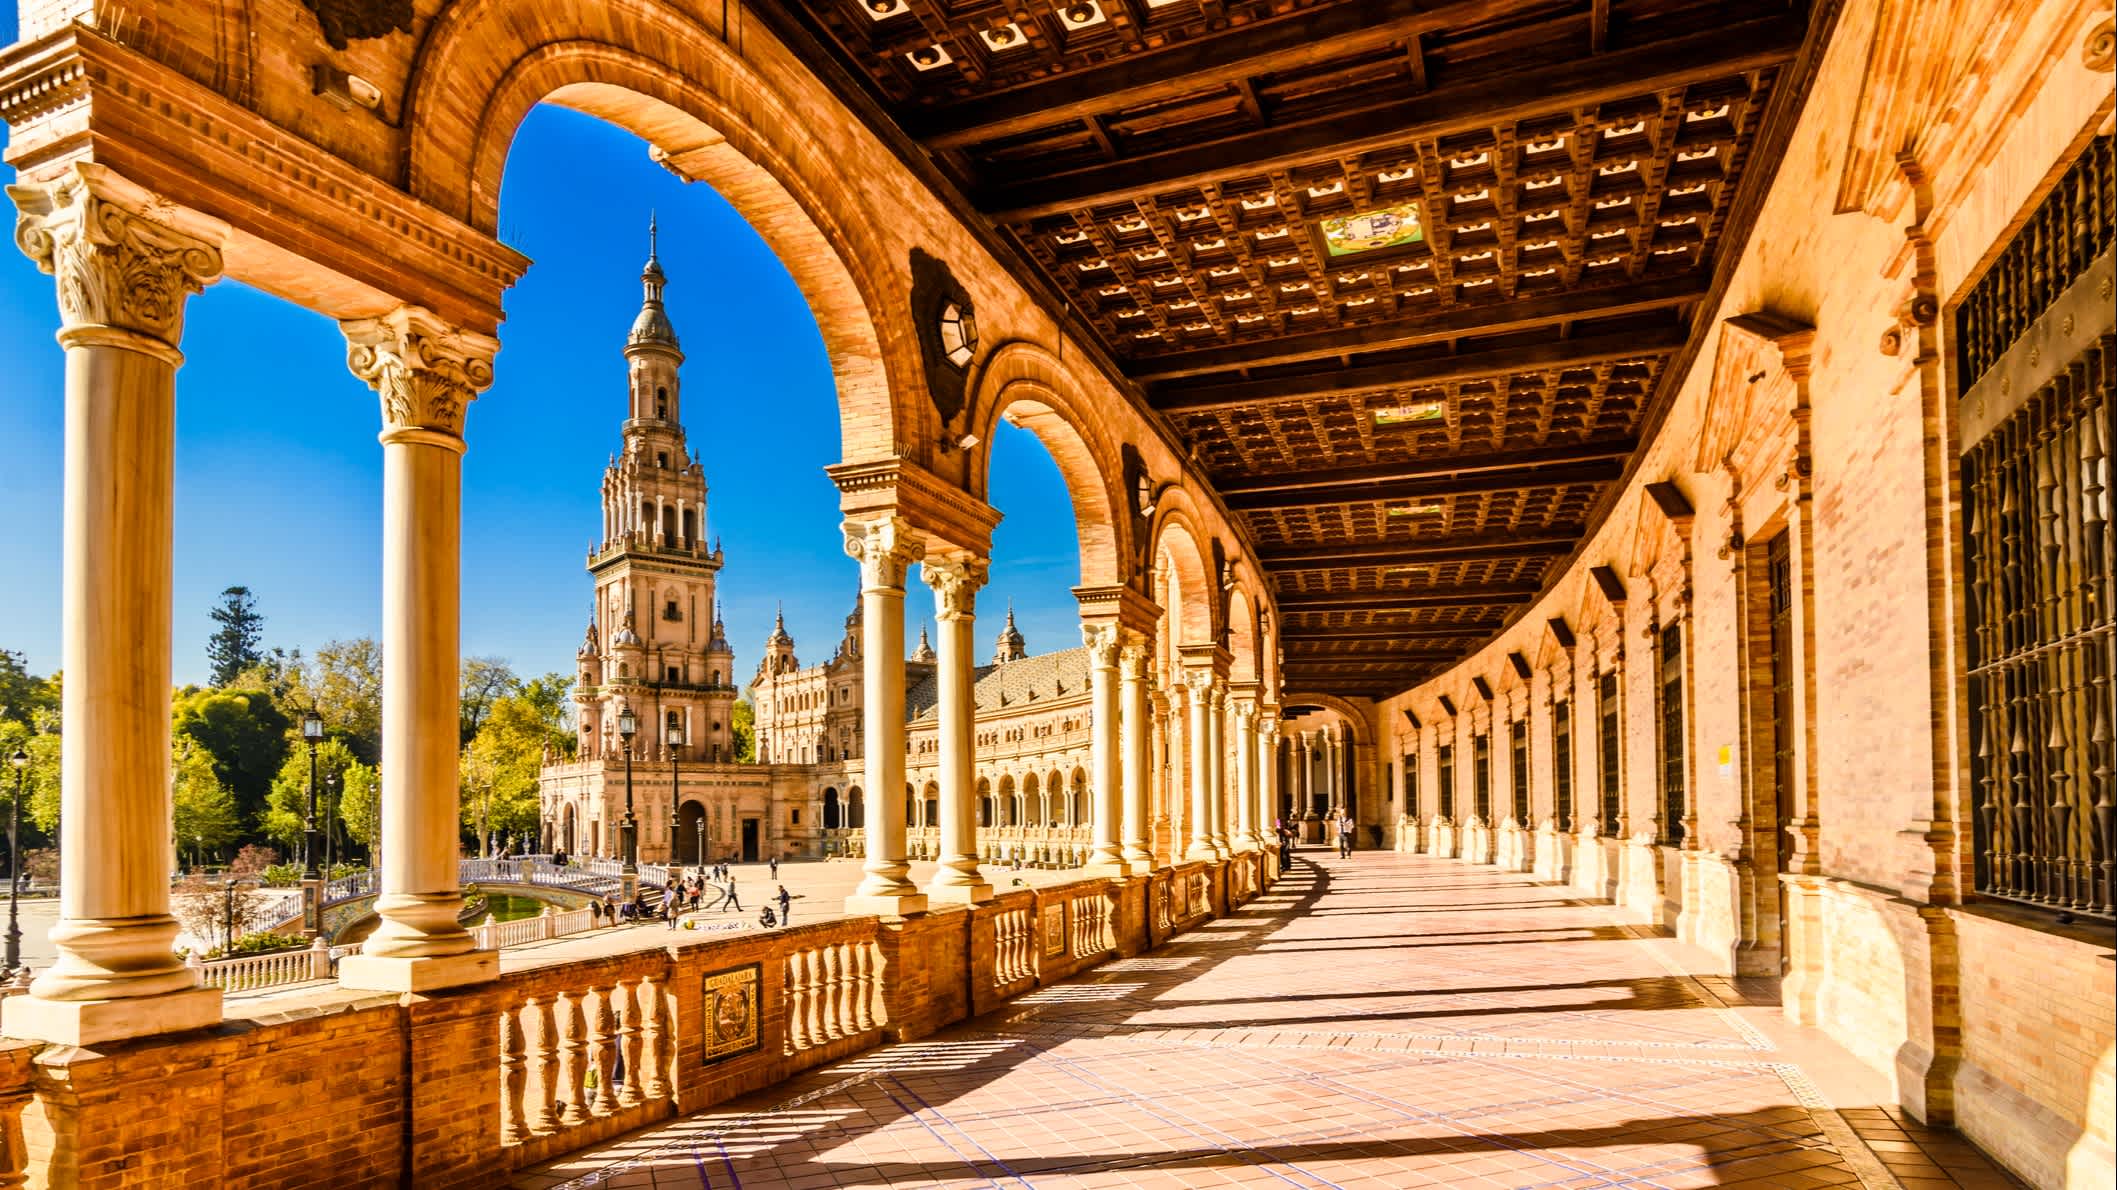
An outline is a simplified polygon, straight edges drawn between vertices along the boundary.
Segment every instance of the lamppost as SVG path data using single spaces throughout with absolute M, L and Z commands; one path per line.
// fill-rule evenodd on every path
M 233 952 L 234 936 L 234 892 L 237 882 L 236 877 L 230 876 L 224 879 L 224 939 L 223 956 L 231 956 Z
M 321 879 L 317 865 L 321 846 L 317 831 L 318 785 L 316 747 L 323 739 L 325 724 L 314 706 L 302 712 L 301 733 L 308 752 L 309 778 L 307 793 L 307 810 L 304 822 L 304 894 L 306 902 L 306 933 L 313 938 L 321 931 Z
M 666 728 L 666 739 L 671 763 L 672 785 L 671 815 L 669 821 L 669 844 L 668 863 L 673 868 L 677 865 L 680 809 L 681 802 L 678 753 L 685 740 L 685 734 L 681 722 L 670 722 Z
M 620 829 L 622 860 L 620 872 L 623 897 L 627 905 L 635 900 L 638 879 L 637 856 L 637 823 L 634 810 L 634 793 L 632 767 L 632 743 L 638 728 L 636 715 L 628 704 L 621 708 L 618 718 L 618 730 L 622 741 L 625 760 L 625 809 Z
M 326 789 L 324 830 L 326 857 L 324 872 L 326 882 L 333 878 L 335 867 L 335 846 L 339 777 L 336 772 L 326 774 L 324 779 Z
M 8 760 L 16 775 L 14 795 L 10 810 L 8 838 L 10 855 L 10 884 L 8 925 L 5 944 L 5 963 L 7 974 L 12 975 L 20 965 L 19 893 L 20 885 L 19 838 L 20 803 L 24 794 L 27 767 L 30 759 L 26 751 L 18 747 Z

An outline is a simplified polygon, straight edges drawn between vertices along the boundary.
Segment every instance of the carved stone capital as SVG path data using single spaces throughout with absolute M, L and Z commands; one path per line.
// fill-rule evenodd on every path
M 460 448 L 467 405 L 493 381 L 493 358 L 500 346 L 492 337 L 451 326 L 424 308 L 406 305 L 378 318 L 348 320 L 340 325 L 348 343 L 348 368 L 380 396 L 384 442 L 421 441 Z
M 1118 656 L 1118 665 L 1122 679 L 1129 681 L 1141 680 L 1145 676 L 1151 653 L 1146 638 L 1137 633 L 1127 632 L 1122 635 Z
M 1119 630 L 1115 625 L 1105 624 L 1100 625 L 1084 624 L 1081 629 L 1083 642 L 1094 668 L 1107 669 L 1117 665 L 1121 647 Z
M 965 557 L 948 559 L 922 558 L 920 562 L 922 578 L 935 592 L 937 620 L 947 622 L 974 618 L 976 593 L 987 581 L 989 574 L 989 562 L 983 559 Z
M 1210 670 L 1202 668 L 1193 668 L 1184 670 L 1182 677 L 1182 685 L 1190 690 L 1194 695 L 1203 698 L 1209 698 L 1211 693 L 1216 687 L 1216 677 Z
M 48 183 L 8 186 L 6 190 L 18 209 L 15 240 L 22 251 L 55 279 L 62 320 L 61 341 L 69 346 L 98 341 L 145 352 L 178 364 L 185 300 L 219 278 L 223 267 L 221 247 L 229 231 L 224 223 L 173 204 L 96 164 L 76 163 L 69 172 Z
M 842 525 L 846 552 L 860 563 L 863 589 L 902 592 L 908 567 L 923 558 L 923 544 L 913 532 L 909 522 L 893 515 L 868 520 L 848 520 Z

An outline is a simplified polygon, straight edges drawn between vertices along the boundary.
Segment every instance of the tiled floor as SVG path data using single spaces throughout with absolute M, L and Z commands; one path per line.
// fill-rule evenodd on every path
M 1268 896 L 1147 956 L 1108 964 L 936 1038 L 851 1058 L 722 1109 L 685 1118 L 521 1176 L 518 1187 L 1023 1187 L 1275 1185 L 1297 1187 L 1630 1187 L 2013 1186 L 1964 1141 L 1920 1128 L 1878 1103 L 1876 1078 L 1813 1033 L 1789 1028 L 1734 981 L 1689 978 L 1680 947 L 1615 922 L 1610 912 L 1520 876 L 1415 856 L 1364 852 L 1347 861 L 1310 849 Z

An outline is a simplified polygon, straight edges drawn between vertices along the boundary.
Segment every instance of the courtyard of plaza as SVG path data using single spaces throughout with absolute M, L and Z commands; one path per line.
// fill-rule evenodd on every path
M 2117 1174 L 2117 22 L 2104 0 L 14 0 L 0 67 L 15 252 L 1 263 L 0 755 L 10 893 L 0 986 L 0 1184 L 38 1190 L 1026 1186 L 2106 1188 Z

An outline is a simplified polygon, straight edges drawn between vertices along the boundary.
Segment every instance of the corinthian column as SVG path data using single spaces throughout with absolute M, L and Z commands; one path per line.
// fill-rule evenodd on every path
M 1145 674 L 1147 654 L 1143 636 L 1127 632 L 1119 654 L 1123 810 L 1122 855 L 1130 875 L 1150 874 L 1154 865 L 1149 821 L 1148 784 L 1150 722 Z
M 1209 809 L 1209 837 L 1217 858 L 1224 859 L 1231 855 L 1228 803 L 1231 786 L 1227 770 L 1227 739 L 1228 695 L 1224 682 L 1216 677 L 1208 692 L 1207 738 L 1205 742 L 1210 784 Z
M 384 475 L 382 677 L 381 893 L 375 906 L 381 921 L 357 955 L 341 961 L 340 978 L 344 986 L 411 992 L 481 981 L 497 975 L 496 954 L 478 950 L 458 919 L 464 907 L 458 880 L 459 789 L 456 723 L 460 715 L 460 498 L 464 419 L 470 402 L 492 381 L 493 338 L 449 326 L 427 310 L 405 305 L 380 318 L 344 322 L 350 370 L 376 390 L 381 402 Z
M 1215 792 L 1211 754 L 1212 726 L 1215 677 L 1209 670 L 1199 669 L 1185 673 L 1185 683 L 1189 691 L 1189 718 L 1186 750 L 1189 754 L 1191 794 L 1188 837 L 1185 859 L 1211 861 L 1221 857 L 1212 837 L 1214 819 L 1212 805 Z
M 929 557 L 921 562 L 921 574 L 935 594 L 937 626 L 937 775 L 940 788 L 940 865 L 927 891 L 932 900 L 974 904 L 991 898 L 994 890 L 978 870 L 974 762 L 974 664 L 975 596 L 986 580 L 989 564 L 979 559 L 937 560 Z
M 1258 766 L 1259 833 L 1279 815 L 1278 721 L 1276 708 L 1268 704 L 1261 704 L 1256 724 L 1256 762 Z M 1266 839 L 1265 846 L 1276 846 L 1276 839 Z
M 1233 753 L 1236 818 L 1231 844 L 1235 850 L 1254 850 L 1261 846 L 1256 809 L 1256 781 L 1255 708 L 1252 700 L 1244 695 L 1231 701 L 1230 711 L 1233 722 Z
M 7 1035 L 77 1045 L 205 1026 L 221 1020 L 219 990 L 203 988 L 171 949 L 178 929 L 169 911 L 171 801 L 169 793 L 174 382 L 185 301 L 220 275 L 224 223 L 174 207 L 99 166 L 79 163 L 54 183 L 7 187 L 19 210 L 16 243 L 46 272 L 55 275 L 66 360 L 62 588 L 63 727 L 60 918 L 49 934 L 58 956 L 25 995 L 6 999 L 0 1020 Z
M 898 916 L 925 911 L 929 899 L 907 879 L 905 796 L 906 741 L 903 636 L 904 584 L 908 567 L 922 557 L 923 549 L 907 522 L 891 515 L 870 520 L 844 522 L 845 551 L 860 562 L 862 581 L 863 757 L 870 801 L 866 821 L 866 851 L 863 881 L 846 901 L 847 913 Z
M 1120 796 L 1118 762 L 1119 742 L 1118 658 L 1121 632 L 1115 624 L 1083 625 L 1082 634 L 1089 658 L 1090 698 L 1090 761 L 1093 792 L 1093 844 L 1086 868 L 1098 875 L 1124 875 L 1127 871 L 1119 841 Z

